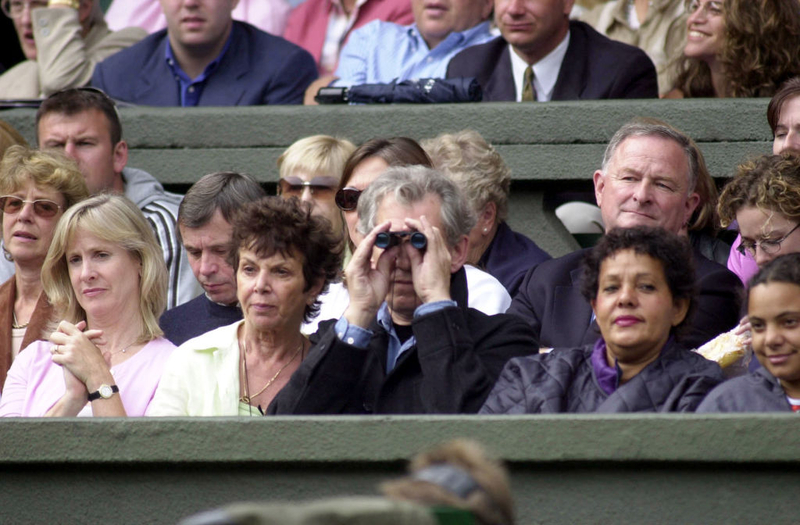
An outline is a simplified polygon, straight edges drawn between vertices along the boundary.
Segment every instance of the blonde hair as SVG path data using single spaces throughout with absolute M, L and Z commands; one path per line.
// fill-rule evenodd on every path
M 424 505 L 445 505 L 470 511 L 481 525 L 509 525 L 514 523 L 513 501 L 508 473 L 500 461 L 488 457 L 481 445 L 474 441 L 465 439 L 456 439 L 416 456 L 411 462 L 409 476 L 381 484 L 380 489 L 388 498 L 415 502 Z M 446 488 L 433 482 L 417 478 L 414 474 L 436 465 L 447 465 L 461 471 L 472 479 L 478 487 L 463 498 Z
M 6 195 L 18 190 L 28 179 L 38 186 L 54 190 L 62 194 L 65 200 L 65 209 L 89 196 L 84 177 L 74 160 L 55 150 L 42 151 L 15 144 L 8 149 L 0 165 L 0 195 Z
M 80 305 L 71 284 L 65 253 L 79 229 L 105 241 L 113 243 L 128 251 L 141 265 L 141 274 L 139 280 L 139 307 L 143 328 L 137 343 L 147 342 L 164 334 L 158 325 L 158 319 L 166 305 L 168 275 L 161 251 L 154 234 L 141 212 L 131 201 L 121 195 L 101 194 L 81 202 L 69 209 L 59 221 L 49 250 L 42 268 L 42 282 L 45 293 L 53 306 L 57 317 L 75 323 L 85 319 L 86 313 Z
M 60 193 L 64 199 L 63 212 L 76 203 L 85 199 L 89 196 L 84 177 L 78 168 L 77 164 L 59 151 L 42 151 L 19 145 L 15 145 L 8 148 L 0 164 L 0 196 L 10 194 L 18 190 L 23 184 L 29 180 L 39 187 L 52 189 Z M 13 258 L 4 245 L 3 254 L 8 261 L 13 261 Z M 4 213 L 0 212 L 0 225 L 3 225 Z
M 491 202 L 495 203 L 497 210 L 495 223 L 500 223 L 507 218 L 509 196 L 511 180 L 511 171 L 496 150 L 475 130 L 464 130 L 453 134 L 442 134 L 433 139 L 422 140 L 421 144 L 431 158 L 434 166 L 452 178 L 461 188 L 473 209 L 479 214 L 487 203 Z
M 340 179 L 346 162 L 349 157 L 356 148 L 354 144 L 347 140 L 326 135 L 314 135 L 296 141 L 284 151 L 277 161 L 280 177 L 289 176 L 298 171 L 303 171 L 311 175 L 325 175 Z

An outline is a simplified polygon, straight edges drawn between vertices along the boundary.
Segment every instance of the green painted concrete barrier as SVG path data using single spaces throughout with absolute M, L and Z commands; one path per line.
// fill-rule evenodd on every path
M 406 460 L 418 451 L 454 437 L 469 437 L 480 441 L 509 465 L 520 524 L 628 523 L 796 523 L 800 488 L 800 420 L 793 414 L 728 416 L 662 415 L 483 417 L 470 416 L 390 417 L 344 417 L 99 420 L 6 420 L 0 422 L 0 523 L 174 523 L 188 514 L 238 501 L 297 500 L 349 495 L 375 495 L 378 482 L 402 474 Z
M 276 159 L 288 145 L 300 138 L 319 133 L 343 136 L 358 144 L 372 137 L 404 135 L 419 139 L 468 128 L 476 129 L 499 150 L 512 170 L 513 180 L 508 219 L 513 228 L 527 234 L 553 255 L 563 255 L 578 247 L 554 215 L 550 195 L 566 191 L 591 191 L 592 172 L 599 167 L 606 142 L 624 122 L 639 115 L 664 119 L 692 136 L 702 148 L 713 176 L 720 179 L 728 178 L 737 164 L 749 156 L 771 152 L 771 135 L 766 119 L 767 99 L 688 100 L 651 100 L 560 102 L 525 105 L 512 103 L 303 107 L 285 106 L 217 108 L 171 108 L 121 107 L 125 137 L 131 148 L 129 165 L 145 169 L 171 188 L 182 192 L 201 176 L 212 171 L 229 170 L 248 172 L 273 189 L 278 177 Z M 28 140 L 35 141 L 33 109 L 0 112 L 0 117 L 15 126 Z

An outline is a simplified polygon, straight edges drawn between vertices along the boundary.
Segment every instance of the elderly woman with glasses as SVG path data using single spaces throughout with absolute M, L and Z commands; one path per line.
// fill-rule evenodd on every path
M 42 291 L 41 270 L 59 219 L 70 205 L 89 197 L 83 176 L 74 162 L 60 154 L 28 149 L 22 146 L 12 146 L 7 150 L 0 166 L 0 223 L 2 223 L 4 255 L 14 263 L 15 274 L 0 287 L 0 385 L 4 384 L 7 372 L 19 352 L 34 341 L 47 335 L 44 330 L 52 311 L 46 296 Z

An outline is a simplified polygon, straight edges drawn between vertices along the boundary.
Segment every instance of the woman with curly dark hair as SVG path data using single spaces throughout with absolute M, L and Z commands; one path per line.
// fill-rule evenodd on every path
M 338 274 L 341 264 L 341 239 L 334 233 L 328 220 L 313 215 L 311 206 L 294 198 L 265 197 L 246 204 L 233 221 L 233 234 L 230 259 L 235 272 L 238 299 L 244 319 L 193 338 L 181 345 L 170 358 L 147 415 L 166 416 L 180 415 L 197 416 L 213 416 L 260 415 L 273 398 L 283 387 L 308 353 L 311 344 L 300 332 L 301 323 L 314 317 L 319 311 L 318 296 Z
M 583 261 L 581 292 L 592 306 L 600 336 L 594 344 L 573 348 L 556 348 L 547 353 L 510 359 L 481 409 L 480 414 L 620 412 L 693 412 L 707 392 L 723 380 L 720 366 L 681 346 L 681 330 L 690 318 L 695 294 L 695 276 L 691 246 L 685 239 L 662 229 L 640 226 L 631 228 L 614 228 L 601 239 Z
M 686 4 L 690 15 L 687 21 L 687 39 L 683 54 L 678 61 L 676 86 L 665 98 L 712 97 L 770 97 L 781 83 L 800 73 L 800 62 L 796 58 L 800 43 L 800 9 L 796 0 L 691 0 Z

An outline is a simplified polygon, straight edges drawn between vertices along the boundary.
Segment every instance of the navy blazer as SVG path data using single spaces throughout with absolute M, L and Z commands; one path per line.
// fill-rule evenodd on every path
M 219 66 L 206 80 L 199 101 L 200 106 L 262 105 L 271 104 L 301 104 L 305 90 L 311 82 L 317 78 L 317 68 L 311 55 L 300 47 L 281 38 L 262 31 L 246 23 L 233 21 L 232 41 Z M 168 38 L 166 29 L 149 36 L 140 42 L 108 58 L 96 66 L 91 83 L 115 99 L 135 104 L 157 106 L 180 106 L 180 86 L 166 62 L 165 51 Z
M 606 99 L 629 98 L 658 98 L 657 76 L 655 66 L 645 52 L 638 48 L 612 40 L 600 34 L 587 24 L 577 21 L 571 21 L 569 42 L 552 95 L 552 100 Z M 516 95 L 508 44 L 502 36 L 483 44 L 470 47 L 454 56 L 448 65 L 447 78 L 475 77 L 483 89 L 483 101 L 516 101 Z
M 540 347 L 568 348 L 592 344 L 601 336 L 596 322 L 592 320 L 592 308 L 581 292 L 582 258 L 591 249 L 584 249 L 542 263 L 528 272 L 511 304 L 507 313 L 517 315 L 524 319 L 532 326 Z M 739 307 L 742 297 L 742 283 L 734 274 L 721 265 L 707 259 L 694 250 L 696 281 L 695 309 L 687 331 L 680 341 L 686 348 L 695 348 L 737 325 L 739 318 Z

